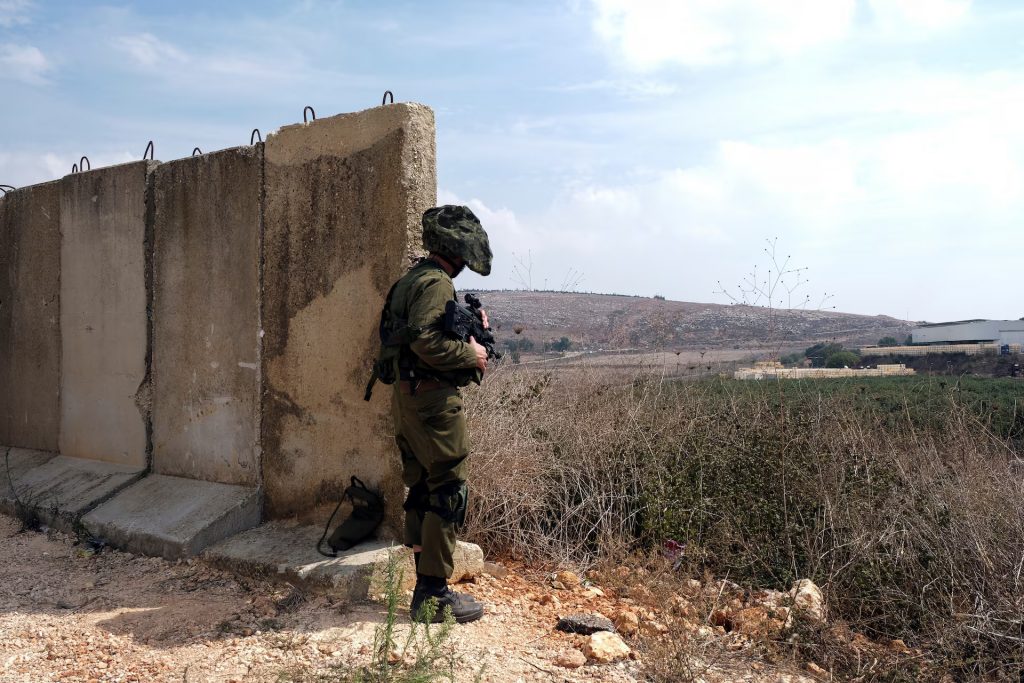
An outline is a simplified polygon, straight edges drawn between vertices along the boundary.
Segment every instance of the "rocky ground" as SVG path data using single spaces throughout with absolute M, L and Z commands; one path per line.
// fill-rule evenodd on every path
M 375 631 L 384 619 L 385 609 L 376 603 L 355 604 L 213 569 L 197 561 L 171 562 L 105 549 L 97 552 L 62 534 L 19 531 L 18 521 L 0 515 L 0 536 L 4 558 L 0 571 L 0 681 L 337 681 L 371 662 Z M 620 566 L 603 586 L 566 571 L 553 575 L 490 563 L 489 572 L 459 587 L 484 601 L 488 615 L 478 623 L 455 627 L 448 646 L 458 680 L 506 681 L 636 681 L 648 676 L 656 657 L 678 658 L 691 681 L 828 681 L 828 672 L 813 668 L 794 673 L 795 663 L 772 664 L 758 656 L 754 636 L 782 628 L 796 599 L 811 615 L 822 606 L 814 585 L 800 586 L 794 594 L 745 595 L 731 584 L 691 582 L 667 600 L 646 588 L 643 572 Z M 407 614 L 399 615 L 398 641 L 407 631 Z M 615 629 L 587 635 L 594 627 Z

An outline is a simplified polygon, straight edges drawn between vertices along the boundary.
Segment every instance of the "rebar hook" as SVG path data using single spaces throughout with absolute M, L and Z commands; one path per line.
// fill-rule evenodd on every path
M 77 163 L 74 163 L 72 167 L 72 174 L 77 174 L 79 171 L 79 167 Z
M 316 115 L 314 109 L 310 106 L 307 105 L 304 109 L 303 112 L 304 123 L 308 123 L 307 114 L 307 110 L 311 114 L 314 121 L 316 120 Z
M 254 128 L 251 134 L 250 139 L 250 145 L 256 144 L 254 141 L 258 139 L 261 144 L 263 141 L 261 133 L 258 128 Z
M 394 96 L 392 91 L 386 90 L 383 97 L 382 102 L 382 106 L 388 104 L 388 98 L 390 95 L 392 105 L 394 102 Z
M 91 170 L 91 162 L 87 156 L 82 156 L 79 163 L 79 167 L 80 171 Z M 86 164 L 88 164 L 88 169 L 86 169 Z
M 199 147 L 195 147 L 192 152 L 193 157 L 197 155 L 202 155 L 203 153 Z
M 154 160 L 154 144 L 152 140 L 148 142 L 148 143 L 143 156 L 143 160 L 147 160 L 147 155 L 149 160 Z
M 7 193 L 16 189 L 15 187 L 10 185 L 0 184 L 0 191 L 1 191 L 6 195 Z

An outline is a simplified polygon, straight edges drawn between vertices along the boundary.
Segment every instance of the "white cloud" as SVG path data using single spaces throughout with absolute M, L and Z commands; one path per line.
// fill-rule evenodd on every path
M 592 0 L 596 10 L 594 27 L 599 36 L 611 44 L 629 68 L 645 71 L 672 64 L 696 67 L 740 62 L 757 63 L 795 55 L 814 47 L 843 39 L 852 28 L 857 0 L 694 0 L 667 2 L 656 0 Z
M 172 44 L 162 40 L 149 33 L 143 33 L 137 36 L 124 36 L 117 38 L 114 42 L 115 47 L 127 53 L 139 66 L 152 67 L 162 64 L 182 64 L 188 61 L 188 56 Z
M 34 4 L 31 0 L 0 0 L 0 27 L 9 28 L 16 25 L 30 23 L 29 13 Z
M 5 78 L 16 80 L 32 85 L 38 85 L 47 83 L 46 74 L 51 70 L 52 66 L 44 54 L 36 46 L 26 45 L 5 44 L 0 46 L 0 79 Z
M 672 65 L 699 67 L 734 64 L 756 64 L 797 56 L 815 48 L 843 42 L 862 30 L 865 35 L 877 34 L 887 39 L 909 40 L 957 26 L 969 18 L 972 0 L 866 0 L 870 24 L 859 29 L 855 24 L 859 0 L 675 0 L 591 0 L 594 10 L 593 28 L 628 69 L 644 72 Z
M 950 28 L 964 21 L 969 15 L 971 8 L 971 0 L 868 0 L 875 23 L 882 32 L 891 35 L 901 35 L 905 36 L 909 33 L 938 31 Z

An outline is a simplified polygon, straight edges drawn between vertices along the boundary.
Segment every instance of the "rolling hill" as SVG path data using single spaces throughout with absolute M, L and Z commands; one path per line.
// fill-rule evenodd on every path
M 514 337 L 516 328 L 522 328 L 521 335 L 532 340 L 539 348 L 544 342 L 565 336 L 572 340 L 575 349 L 697 349 L 776 346 L 798 347 L 824 340 L 837 341 L 850 346 L 875 343 L 886 335 L 904 339 L 912 327 L 907 322 L 886 316 L 872 316 L 817 310 L 770 310 L 761 307 L 673 301 L 635 296 L 543 291 L 478 291 L 500 341 Z

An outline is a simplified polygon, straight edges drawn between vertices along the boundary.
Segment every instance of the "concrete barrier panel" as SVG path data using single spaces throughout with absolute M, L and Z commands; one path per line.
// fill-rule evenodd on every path
M 389 414 L 391 388 L 379 386 L 370 404 L 361 398 L 376 353 L 379 312 L 388 289 L 421 247 L 420 216 L 436 199 L 434 123 L 432 110 L 418 104 L 397 104 L 284 128 L 267 139 L 265 153 L 263 345 L 264 396 L 262 426 L 262 466 L 268 516 L 287 516 L 339 497 L 353 474 L 382 490 L 389 505 L 389 523 L 397 530 L 404 494 Z
M 154 173 L 154 206 L 153 469 L 157 473 L 231 484 L 255 486 L 258 481 L 259 336 L 259 251 L 262 168 L 262 145 L 231 149 L 163 164 Z
M 60 326 L 60 182 L 53 182 L 12 191 L 0 199 L 0 445 L 50 451 L 57 451 L 59 426 Z
M 63 179 L 60 212 L 63 237 L 61 252 L 61 316 L 62 352 L 60 449 L 62 454 L 141 468 L 146 467 L 148 394 L 146 382 L 148 334 L 147 309 L 147 174 L 151 168 L 150 162 L 137 162 L 68 176 Z

